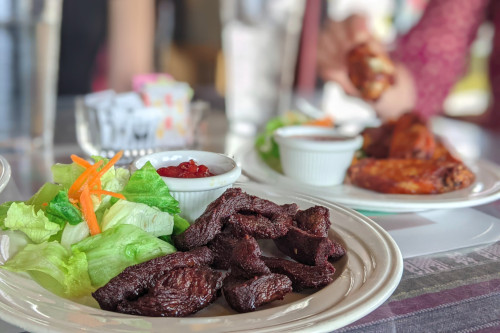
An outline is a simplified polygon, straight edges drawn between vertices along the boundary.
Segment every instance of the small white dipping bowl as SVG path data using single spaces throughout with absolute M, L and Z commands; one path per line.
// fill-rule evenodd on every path
M 318 186 L 330 186 L 340 184 L 343 182 L 346 172 L 353 158 L 355 151 L 361 147 L 364 139 L 359 135 L 353 137 L 347 136 L 343 136 L 333 129 L 313 126 L 290 126 L 277 129 L 274 133 L 274 138 L 280 149 L 280 158 L 284 174 L 293 179 L 303 183 Z
M 199 178 L 183 178 L 161 177 L 169 188 L 171 194 L 179 203 L 181 211 L 180 215 L 191 223 L 203 213 L 208 204 L 217 198 L 238 179 L 241 174 L 241 169 L 232 158 L 225 155 L 211 152 L 187 150 L 180 150 L 178 151 L 166 151 L 155 153 L 141 157 L 134 162 L 132 166 L 132 171 L 139 169 L 148 161 L 157 169 L 170 166 L 178 166 L 181 162 L 186 162 L 192 159 L 198 164 L 207 166 L 215 176 Z

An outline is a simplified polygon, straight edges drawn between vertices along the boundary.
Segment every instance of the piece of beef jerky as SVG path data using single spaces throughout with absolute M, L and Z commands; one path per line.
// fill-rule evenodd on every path
M 128 267 L 121 273 L 112 279 L 105 285 L 95 291 L 92 295 L 97 301 L 102 309 L 106 310 L 115 311 L 118 304 L 124 300 L 134 300 L 148 292 L 156 283 L 157 279 L 168 271 L 180 267 L 192 267 L 210 265 L 214 258 L 212 252 L 206 247 L 201 247 L 188 252 L 178 252 L 153 259 L 146 262 Z
M 293 211 L 292 206 L 288 205 L 284 207 L 278 205 L 270 201 L 242 192 L 241 188 L 229 188 L 220 197 L 208 205 L 204 213 L 186 230 L 181 234 L 173 237 L 175 246 L 180 250 L 187 250 L 208 244 L 222 229 L 226 219 L 238 212 L 246 214 L 260 214 L 270 219 L 275 223 L 287 223 L 285 221 L 290 221 L 290 217 L 289 212 Z
M 235 247 L 233 250 L 230 260 L 230 274 L 231 276 L 243 279 L 249 279 L 260 275 L 269 274 L 270 270 L 265 264 L 260 257 L 262 253 L 258 244 L 254 238 L 247 235 L 236 243 Z
M 247 280 L 238 278 L 230 275 L 224 279 L 222 290 L 225 298 L 229 305 L 235 310 L 239 312 L 248 312 L 256 310 L 258 307 L 276 300 L 283 299 L 286 294 L 292 291 L 292 283 L 288 277 L 284 275 L 271 273 L 271 274 L 264 275 Z
M 212 303 L 217 297 L 217 293 L 222 286 L 223 276 L 221 272 L 217 272 L 207 267 L 183 267 L 174 269 L 169 271 L 159 279 L 154 287 L 150 289 L 148 293 L 135 300 L 123 300 L 117 306 L 117 311 L 123 313 L 146 316 L 181 317 L 187 316 L 200 310 Z
M 328 259 L 328 257 L 336 255 L 336 251 L 339 251 L 339 247 L 334 244 L 331 240 L 326 237 L 321 237 L 310 234 L 296 227 L 291 227 L 285 236 L 274 240 L 275 244 L 281 252 L 289 256 L 299 262 L 308 265 L 323 265 Z
M 229 217 L 226 224 L 230 232 L 237 237 L 241 238 L 247 235 L 249 235 L 257 239 L 273 239 L 284 236 L 287 232 L 292 223 L 292 219 L 280 219 L 274 222 L 267 218 L 259 214 L 255 215 L 245 215 L 237 213 Z
M 333 281 L 335 270 L 335 268 L 328 262 L 322 265 L 312 266 L 306 265 L 293 261 L 281 258 L 274 258 L 261 256 L 261 258 L 267 266 L 273 273 L 282 274 L 288 276 L 292 282 L 293 290 L 295 291 L 299 291 L 310 288 L 321 288 L 327 285 Z
M 321 206 L 315 206 L 308 209 L 299 211 L 296 214 L 294 218 L 297 227 L 311 234 L 322 237 L 328 237 L 328 232 L 331 226 L 329 210 L 325 207 Z
M 225 232 L 221 232 L 215 236 L 213 240 L 208 244 L 209 249 L 213 251 L 214 257 L 212 267 L 218 269 L 228 270 L 230 265 L 229 262 L 234 248 L 239 239 L 230 233 Z

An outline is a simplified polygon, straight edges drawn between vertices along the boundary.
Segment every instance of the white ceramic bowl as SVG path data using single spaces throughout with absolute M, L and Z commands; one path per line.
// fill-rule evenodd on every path
M 280 158 L 284 174 L 293 179 L 307 184 L 319 186 L 330 186 L 339 184 L 343 182 L 346 171 L 350 164 L 356 150 L 362 146 L 363 138 L 359 135 L 353 137 L 343 136 L 333 129 L 313 126 L 290 126 L 281 128 L 274 132 L 274 138 L 280 149 Z
M 132 169 L 140 169 L 148 160 L 157 169 L 162 167 L 175 166 L 192 159 L 199 164 L 206 165 L 215 176 L 200 178 L 182 178 L 162 177 L 174 198 L 179 201 L 181 212 L 181 216 L 187 219 L 191 223 L 203 213 L 208 204 L 217 198 L 238 179 L 241 174 L 241 169 L 232 158 L 225 155 L 211 152 L 188 150 L 181 150 L 177 151 L 164 151 L 144 156 L 136 160 L 132 165 Z

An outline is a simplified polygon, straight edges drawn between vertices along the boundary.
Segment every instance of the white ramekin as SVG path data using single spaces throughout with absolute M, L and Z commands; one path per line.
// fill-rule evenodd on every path
M 157 169 L 162 167 L 175 166 L 192 159 L 199 164 L 206 165 L 215 176 L 200 178 L 180 178 L 162 177 L 174 198 L 179 201 L 181 211 L 180 215 L 186 219 L 191 223 L 203 213 L 208 204 L 217 198 L 238 179 L 241 174 L 241 169 L 233 159 L 225 155 L 211 152 L 188 150 L 180 150 L 178 151 L 166 151 L 155 153 L 141 157 L 134 162 L 132 166 L 133 170 L 141 168 L 148 160 Z
M 330 186 L 339 184 L 343 182 L 347 170 L 353 158 L 355 151 L 361 147 L 363 140 L 361 136 L 348 137 L 341 135 L 334 129 L 314 126 L 290 126 L 280 128 L 274 132 L 274 138 L 279 146 L 280 152 L 280 158 L 284 174 L 293 179 L 303 183 L 318 186 Z M 303 138 L 307 136 L 325 136 L 339 138 L 343 140 L 331 141 L 319 141 Z

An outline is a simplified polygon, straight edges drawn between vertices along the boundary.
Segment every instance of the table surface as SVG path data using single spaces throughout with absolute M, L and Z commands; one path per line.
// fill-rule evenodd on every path
M 500 230 L 500 200 L 483 206 L 456 210 L 441 210 L 429 212 L 385 215 L 366 212 L 371 217 L 391 234 L 402 250 L 404 261 L 404 270 L 401 282 L 393 294 L 385 303 L 368 315 L 337 332 L 500 332 L 500 234 L 491 230 Z M 12 180 L 0 197 L 0 201 L 29 198 L 43 183 L 51 178 L 50 166 L 56 162 L 70 163 L 70 154 L 84 154 L 77 142 L 75 134 L 74 99 L 59 99 L 54 146 L 48 149 L 27 151 L 23 150 L 0 150 L 1 154 L 8 160 L 12 168 Z M 444 135 L 450 139 L 461 154 L 472 159 L 482 158 L 500 164 L 500 135 L 480 129 L 474 125 L 440 118 L 433 123 L 436 132 Z M 195 145 L 196 149 L 219 152 L 231 155 L 253 142 L 253 137 L 242 137 L 234 133 L 229 133 L 225 116 L 222 111 L 210 110 L 205 114 L 198 127 Z M 448 237 L 448 232 L 460 234 L 452 225 L 458 222 L 472 224 L 486 221 L 490 227 L 483 232 L 489 233 L 489 237 L 456 237 L 456 241 L 438 246 L 440 237 Z M 0 320 L 0 333 L 20 333 L 21 329 Z M 421 238 L 410 250 L 405 242 L 408 236 L 417 232 Z M 412 227 L 406 227 L 409 221 Z

